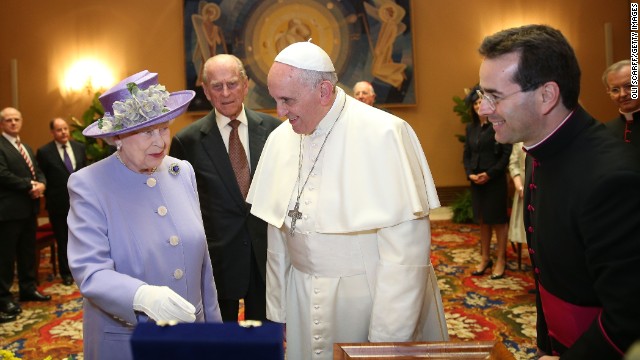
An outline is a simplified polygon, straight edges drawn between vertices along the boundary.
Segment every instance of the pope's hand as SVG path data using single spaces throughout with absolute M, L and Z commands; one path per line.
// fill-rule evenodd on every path
M 141 311 L 145 313 L 151 318 L 156 321 L 174 321 L 191 323 L 195 321 L 195 307 L 182 297 L 166 286 L 154 286 L 145 284 L 139 287 L 134 296 L 133 309 L 137 311 Z

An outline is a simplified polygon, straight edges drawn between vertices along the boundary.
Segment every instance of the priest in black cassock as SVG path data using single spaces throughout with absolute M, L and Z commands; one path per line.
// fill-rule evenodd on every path
M 640 338 L 640 285 L 640 161 L 625 143 L 613 137 L 607 128 L 589 115 L 578 103 L 580 84 L 580 69 L 574 52 L 560 31 L 544 25 L 530 25 L 501 31 L 484 39 L 478 51 L 484 58 L 479 71 L 482 100 L 479 114 L 488 117 L 496 132 L 496 140 L 503 143 L 523 142 L 527 153 L 527 161 L 524 206 L 524 221 L 537 289 L 537 344 L 542 359 L 620 359 L 634 340 Z
M 631 91 L 631 64 L 630 60 L 623 60 L 609 66 L 604 73 L 602 79 L 608 93 L 611 99 L 618 107 L 619 115 L 615 118 L 605 124 L 613 133 L 616 137 L 623 140 L 631 146 L 630 148 L 640 156 L 640 96 L 636 96 L 634 100 Z

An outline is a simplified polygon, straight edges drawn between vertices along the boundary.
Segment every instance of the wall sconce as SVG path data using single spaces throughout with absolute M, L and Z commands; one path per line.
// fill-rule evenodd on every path
M 104 90 L 111 86 L 115 83 L 114 77 L 111 69 L 99 60 L 91 59 L 80 59 L 70 66 L 64 75 L 62 83 L 60 87 L 63 96 L 68 97 L 73 97 L 78 94 L 85 93 L 91 95 L 98 91 Z

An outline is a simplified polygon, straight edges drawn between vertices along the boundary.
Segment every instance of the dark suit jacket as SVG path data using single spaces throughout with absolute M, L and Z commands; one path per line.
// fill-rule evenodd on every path
M 261 274 L 264 280 L 266 268 L 266 250 L 267 246 L 266 223 L 250 214 L 250 206 L 243 198 L 235 177 L 227 151 L 215 119 L 215 110 L 178 132 L 172 140 L 170 155 L 190 162 L 195 170 L 200 203 L 218 294 L 221 299 L 239 299 L 246 293 L 249 282 L 249 273 L 252 247 Z M 252 178 L 265 142 L 269 134 L 282 122 L 269 115 L 244 108 L 248 120 L 249 146 Z
M 497 178 L 499 176 L 504 176 L 512 149 L 512 145 L 508 144 L 500 144 L 495 139 L 495 132 L 490 122 L 481 127 L 480 123 L 472 123 L 467 124 L 465 141 L 463 153 L 463 162 L 467 177 L 472 174 L 485 171 L 491 179 Z
M 46 207 L 49 214 L 66 215 L 69 210 L 69 197 L 67 187 L 67 182 L 70 175 L 59 153 L 55 142 L 51 141 L 38 149 L 36 156 L 39 165 L 45 175 L 47 182 L 47 188 L 45 192 L 46 203 Z M 76 171 L 86 166 L 86 162 L 85 145 L 76 141 L 70 140 L 69 143 L 74 155 L 76 162 Z
M 39 199 L 31 199 L 29 192 L 32 188 L 31 182 L 32 176 L 29 167 L 20 153 L 4 136 L 0 135 L 0 221 L 15 220 L 25 219 L 31 216 L 36 216 L 39 211 Z M 36 174 L 36 180 L 46 184 L 46 180 L 41 170 L 36 161 L 31 148 L 27 144 L 23 143 L 32 161 Z
M 637 303 L 640 296 L 640 201 L 640 162 L 633 152 L 628 151 L 626 144 L 610 135 L 608 130 L 579 107 L 564 124 L 542 143 L 528 151 L 525 190 L 524 219 L 531 259 L 537 284 L 566 303 L 584 307 L 601 307 L 602 311 L 568 350 L 553 341 L 547 331 L 550 317 L 567 324 L 565 310 L 556 318 L 551 311 L 541 311 L 541 299 L 538 294 L 537 345 L 549 354 L 553 349 L 562 354 L 562 359 L 610 359 L 622 358 L 615 348 L 626 351 L 634 340 L 640 337 L 640 308 Z

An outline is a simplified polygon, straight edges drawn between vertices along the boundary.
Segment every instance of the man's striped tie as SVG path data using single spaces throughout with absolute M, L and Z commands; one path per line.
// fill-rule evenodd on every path
M 35 170 L 30 158 L 24 149 L 19 140 L 16 140 L 16 144 L 20 153 L 26 162 L 29 168 L 32 175 L 32 179 L 36 179 Z

